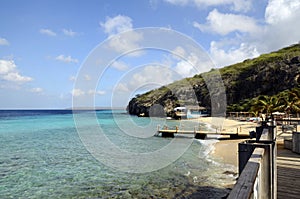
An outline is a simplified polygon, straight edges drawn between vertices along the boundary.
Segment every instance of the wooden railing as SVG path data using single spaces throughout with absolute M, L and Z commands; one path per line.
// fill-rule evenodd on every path
M 300 132 L 293 132 L 292 139 L 292 151 L 296 153 L 300 154 Z
M 277 180 L 276 157 L 277 150 L 276 145 L 276 139 L 274 129 L 274 127 L 258 127 L 256 131 L 256 140 L 248 140 L 239 144 L 239 173 L 240 175 L 234 187 L 227 198 L 232 199 L 246 199 L 250 198 L 267 199 L 277 199 Z

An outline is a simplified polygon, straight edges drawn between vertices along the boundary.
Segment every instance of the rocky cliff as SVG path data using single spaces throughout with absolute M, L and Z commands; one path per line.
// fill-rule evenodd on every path
M 196 75 L 191 78 L 187 78 L 137 96 L 129 102 L 127 109 L 130 114 L 138 115 L 142 114 L 146 116 L 153 115 L 162 115 L 170 113 L 176 106 L 196 105 L 203 106 L 207 108 L 219 106 L 213 101 L 224 92 L 226 93 L 226 99 L 222 100 L 229 105 L 234 104 L 246 99 L 250 99 L 262 95 L 275 95 L 282 91 L 296 87 L 300 85 L 300 44 L 296 44 L 272 53 L 262 55 L 257 58 L 248 60 L 216 70 L 213 69 L 209 72 Z M 221 83 L 214 80 L 220 73 L 225 90 L 223 92 Z

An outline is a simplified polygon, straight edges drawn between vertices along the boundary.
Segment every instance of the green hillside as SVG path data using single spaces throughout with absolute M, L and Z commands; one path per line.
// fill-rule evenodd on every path
M 150 110 L 158 115 L 170 112 L 175 106 L 197 105 L 209 108 L 216 106 L 214 99 L 222 90 L 219 85 L 211 86 L 214 82 L 215 75 L 221 75 L 226 94 L 226 97 L 227 111 L 247 111 L 251 108 L 248 103 L 263 95 L 270 96 L 274 96 L 300 86 L 300 44 L 296 44 L 277 51 L 262 55 L 254 59 L 248 59 L 240 63 L 234 64 L 217 70 L 213 69 L 209 72 L 195 75 L 194 77 L 183 79 L 162 87 L 137 96 L 129 102 L 127 109 L 130 114 L 138 115 L 142 113 L 148 115 Z M 157 110 L 150 109 L 155 104 L 159 104 L 161 108 Z

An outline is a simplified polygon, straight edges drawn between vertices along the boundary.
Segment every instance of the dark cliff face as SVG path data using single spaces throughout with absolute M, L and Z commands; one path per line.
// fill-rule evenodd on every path
M 259 63 L 240 73 L 237 77 L 233 78 L 228 77 L 228 74 L 222 76 L 223 80 L 226 87 L 227 99 L 228 104 L 237 103 L 243 99 L 252 98 L 256 97 L 260 95 L 275 95 L 280 92 L 289 89 L 296 87 L 300 84 L 300 55 L 294 57 L 282 60 L 278 60 L 273 62 L 263 63 Z
M 297 44 L 269 54 L 261 55 L 260 57 L 250 60 L 245 60 L 244 62 L 225 67 L 219 70 L 225 88 L 227 105 L 238 103 L 242 100 L 249 99 L 262 95 L 274 95 L 282 91 L 296 87 L 300 85 L 300 45 Z M 208 89 L 207 87 L 208 79 L 202 77 L 212 76 L 217 70 L 213 70 L 209 72 L 197 75 L 192 78 L 187 78 L 148 92 L 133 99 L 129 102 L 127 109 L 130 114 L 138 115 L 142 113 L 149 117 L 149 113 L 156 115 L 163 115 L 163 112 L 170 113 L 175 106 L 194 105 L 198 105 L 210 108 L 215 98 L 222 89 L 217 87 Z
M 174 107 L 179 106 L 180 106 L 180 102 L 179 104 L 175 93 L 171 92 L 168 88 L 163 87 L 162 89 L 161 87 L 159 92 L 148 92 L 146 97 L 142 95 L 134 98 L 130 101 L 127 107 L 127 111 L 131 114 L 136 115 L 153 116 L 164 116 L 172 111 Z

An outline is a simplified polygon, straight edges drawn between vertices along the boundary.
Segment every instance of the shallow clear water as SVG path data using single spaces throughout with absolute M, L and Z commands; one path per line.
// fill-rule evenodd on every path
M 118 171 L 107 166 L 96 160 L 86 149 L 80 139 L 75 126 L 73 115 L 71 111 L 0 111 L 0 198 L 148 198 L 199 197 L 194 193 L 203 191 L 205 198 L 216 198 L 227 193 L 221 187 L 233 179 L 222 174 L 227 168 L 222 165 L 210 160 L 207 154 L 211 141 L 194 141 L 187 151 L 177 160 L 165 168 L 151 172 L 138 174 Z M 139 138 L 126 134 L 126 131 L 134 131 L 141 128 L 146 131 L 154 130 L 148 134 L 156 132 L 155 125 L 159 124 L 172 126 L 183 125 L 187 128 L 196 124 L 181 124 L 176 121 L 169 121 L 161 120 L 154 122 L 147 118 L 130 117 L 123 111 L 102 110 L 96 112 L 98 124 L 96 125 L 92 122 L 93 112 L 83 112 L 73 113 L 82 118 L 81 127 L 92 132 L 99 124 L 107 137 L 116 145 L 125 150 L 142 153 L 157 150 L 171 142 L 173 140 L 154 136 L 146 138 Z M 135 124 L 129 125 L 125 128 L 126 124 Z

